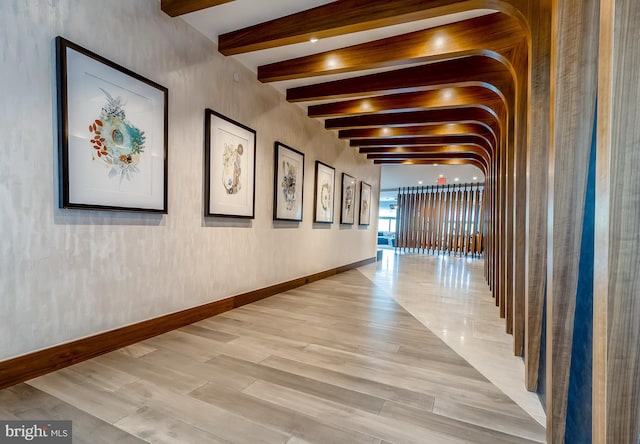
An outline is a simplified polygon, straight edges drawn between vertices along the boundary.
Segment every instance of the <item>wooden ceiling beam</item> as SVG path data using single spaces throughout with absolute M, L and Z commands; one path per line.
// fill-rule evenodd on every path
M 430 62 L 492 52 L 503 55 L 510 55 L 512 47 L 526 38 L 519 21 L 512 17 L 502 13 L 494 13 L 488 15 L 428 29 L 325 52 L 278 62 L 257 67 L 258 79 L 263 82 L 270 82 L 304 78 L 407 64 Z
M 447 122 L 443 123 L 431 124 L 416 126 L 373 128 L 360 128 L 341 130 L 337 133 L 340 139 L 374 139 L 381 138 L 402 140 L 403 138 L 421 136 L 450 136 L 472 134 L 482 137 L 488 140 L 491 145 L 497 146 L 497 138 L 488 125 L 477 122 L 475 123 L 467 123 Z
M 468 107 L 470 108 L 416 111 L 403 113 L 390 113 L 356 116 L 334 118 L 325 120 L 325 129 L 343 129 L 373 127 L 386 127 L 422 125 L 426 123 L 469 122 L 481 122 L 489 126 L 498 136 L 498 140 L 501 140 L 498 133 L 500 129 L 500 123 L 493 114 L 482 108 Z
M 503 100 L 494 90 L 480 86 L 466 86 L 464 87 L 454 87 L 398 94 L 394 94 L 316 105 L 308 107 L 308 117 L 328 117 L 348 115 L 370 114 L 379 112 L 406 111 L 425 109 L 438 109 L 477 106 L 484 106 L 494 111 L 498 118 L 503 119 L 507 116 Z
M 344 98 L 372 95 L 386 91 L 395 93 L 434 89 L 450 86 L 483 86 L 494 89 L 508 99 L 513 95 L 513 78 L 511 73 L 505 65 L 494 58 L 482 56 L 472 56 L 392 71 L 373 74 L 288 89 L 286 95 L 289 102 L 297 102 Z
M 452 145 L 458 146 L 475 145 L 482 147 L 487 153 L 494 153 L 494 148 L 489 141 L 480 136 L 469 134 L 467 135 L 445 136 L 432 136 L 422 137 L 386 139 L 387 138 L 375 139 L 354 139 L 350 141 L 350 147 L 369 148 L 392 148 L 414 146 L 429 146 Z
M 410 165 L 432 165 L 436 164 L 443 165 L 473 165 L 482 171 L 486 178 L 488 170 L 488 167 L 481 162 L 471 159 L 374 159 L 372 163 L 379 165 L 391 165 L 395 164 Z
M 161 10 L 171 17 L 175 17 L 189 13 L 194 12 L 211 7 L 234 1 L 235 0 L 161 0 Z
M 489 162 L 481 156 L 473 153 L 390 153 L 386 154 L 368 154 L 366 159 L 373 160 L 428 160 L 432 160 L 438 163 L 441 163 L 445 160 L 468 160 L 475 161 L 484 166 L 484 170 L 488 169 Z
M 225 34 L 219 35 L 218 45 L 219 51 L 226 56 L 309 41 L 313 37 L 321 39 L 424 19 L 446 15 L 480 7 L 477 1 L 465 0 L 397 0 L 340 0 Z
M 387 154 L 391 155 L 414 154 L 438 154 L 447 156 L 452 153 L 460 153 L 458 154 L 470 153 L 482 156 L 485 162 L 490 162 L 491 156 L 484 148 L 477 145 L 445 145 L 404 146 L 386 148 L 374 147 L 360 148 L 358 153 L 370 155 L 383 155 Z

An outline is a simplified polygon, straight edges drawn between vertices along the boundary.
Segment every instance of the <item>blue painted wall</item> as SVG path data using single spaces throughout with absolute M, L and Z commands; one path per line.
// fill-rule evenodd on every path
M 586 195 L 581 248 L 572 349 L 565 442 L 570 443 L 590 444 L 592 440 L 592 365 L 593 355 L 592 351 L 593 337 L 593 285 L 595 201 L 595 175 L 596 125 L 594 121 Z

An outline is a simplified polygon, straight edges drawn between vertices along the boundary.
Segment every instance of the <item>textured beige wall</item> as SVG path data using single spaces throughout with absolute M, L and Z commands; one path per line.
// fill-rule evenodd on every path
M 320 228 L 312 223 L 314 161 L 321 160 L 336 167 L 336 178 L 344 171 L 373 185 L 373 201 L 377 202 L 380 171 L 316 122 L 307 118 L 301 108 L 287 103 L 279 92 L 256 81 L 255 76 L 238 63 L 217 53 L 216 46 L 180 19 L 171 19 L 160 12 L 158 0 L 1 0 L 0 11 L 0 360 L 24 353 L 262 287 L 374 256 L 375 252 L 377 203 L 372 209 L 372 225 L 367 228 L 340 226 L 336 195 L 336 224 Z M 169 88 L 169 215 L 163 216 L 58 209 L 54 38 L 59 34 Z M 250 222 L 204 220 L 203 215 L 203 124 L 205 107 L 212 108 L 257 130 L 256 219 Z M 276 139 L 305 153 L 304 221 L 299 225 L 272 222 L 273 180 L 273 144 Z M 240 74 L 240 83 L 233 82 L 234 71 Z

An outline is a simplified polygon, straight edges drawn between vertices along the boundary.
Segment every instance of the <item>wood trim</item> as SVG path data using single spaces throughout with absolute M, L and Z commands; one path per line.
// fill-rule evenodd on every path
M 552 39 L 551 66 L 551 139 L 549 159 L 549 178 L 547 256 L 547 297 L 546 388 L 547 441 L 551 443 L 563 443 L 565 439 L 571 359 L 582 234 L 587 177 L 597 96 L 598 72 L 598 33 L 593 31 L 599 27 L 599 0 L 554 0 L 552 11 Z
M 137 323 L 41 350 L 0 362 L 0 389 L 8 387 L 115 350 L 193 323 L 259 300 L 353 269 L 375 262 L 376 257 L 366 259 L 313 274 L 220 300 Z
M 315 84 L 288 89 L 286 93 L 288 102 L 298 102 L 356 97 L 390 91 L 397 93 L 442 88 L 446 86 L 480 86 L 489 88 L 499 92 L 507 101 L 509 107 L 513 102 L 513 78 L 508 66 L 502 61 L 482 55 L 476 55 L 451 60 L 412 67 Z
M 594 267 L 593 346 L 593 443 L 637 443 L 640 438 L 640 318 L 640 280 L 637 273 L 640 268 L 640 198 L 637 191 L 640 186 L 640 177 L 637 172 L 640 164 L 636 133 L 640 120 L 637 103 L 640 98 L 639 73 L 640 51 L 633 36 L 637 36 L 640 23 L 640 4 L 635 0 L 617 0 L 613 1 L 600 1 L 600 14 L 597 128 Z
M 175 17 L 189 13 L 230 2 L 235 0 L 161 0 L 161 10 L 171 17 Z
M 219 51 L 225 55 L 233 55 L 298 43 L 306 42 L 312 37 L 323 39 L 376 28 L 400 24 L 464 11 L 475 6 L 481 8 L 490 4 L 486 1 L 452 0 L 431 0 L 427 6 L 424 0 L 340 0 L 269 21 L 220 35 L 219 40 Z
M 473 106 L 482 106 L 490 109 L 502 119 L 506 117 L 506 105 L 502 97 L 494 90 L 486 86 L 458 86 L 398 94 L 391 94 L 309 106 L 308 117 L 328 117 L 371 114 L 380 112 L 403 111 L 440 108 L 459 108 Z
M 258 67 L 258 79 L 262 82 L 270 82 L 313 77 L 323 75 L 358 71 L 383 67 L 417 63 L 428 63 L 466 56 L 492 53 L 508 59 L 513 53 L 512 48 L 519 44 L 518 40 L 526 40 L 521 21 L 504 13 L 494 13 L 488 15 L 409 33 L 324 52 L 277 62 Z M 446 39 L 437 40 L 441 35 L 447 35 Z M 437 41 L 439 44 L 424 44 Z

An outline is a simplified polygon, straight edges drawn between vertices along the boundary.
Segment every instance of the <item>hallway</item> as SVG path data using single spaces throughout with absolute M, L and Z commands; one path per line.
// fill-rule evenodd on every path
M 508 336 L 499 331 L 497 314 L 490 315 L 492 301 L 482 279 L 482 261 L 398 254 L 388 251 L 382 261 L 292 290 L 22 384 L 0 391 L 0 417 L 7 419 L 73 419 L 74 442 L 167 443 L 275 443 L 505 443 L 544 442 L 544 428 L 505 394 L 482 375 L 480 341 L 490 345 L 491 350 L 508 349 Z M 510 382 L 509 369 L 499 379 Z M 491 363 L 507 369 L 500 360 Z

